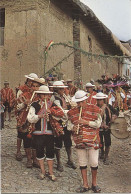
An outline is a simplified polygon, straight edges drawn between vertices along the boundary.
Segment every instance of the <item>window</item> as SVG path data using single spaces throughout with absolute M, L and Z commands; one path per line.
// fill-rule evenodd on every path
M 5 20 L 5 9 L 4 8 L 0 8 L 0 46 L 3 46 L 4 44 L 4 34 Z

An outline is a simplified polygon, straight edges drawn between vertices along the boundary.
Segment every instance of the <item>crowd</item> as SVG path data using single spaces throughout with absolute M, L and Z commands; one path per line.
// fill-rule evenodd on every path
M 100 157 L 105 165 L 110 165 L 109 156 L 109 152 L 111 144 L 111 133 L 110 126 L 114 119 L 118 117 L 119 112 L 130 109 L 131 105 L 131 96 L 130 89 L 126 81 L 121 80 L 119 76 L 115 75 L 112 79 L 102 75 L 102 80 L 97 80 L 98 86 L 96 87 L 94 80 L 90 80 L 82 89 L 80 89 L 73 85 L 73 81 L 70 79 L 66 81 L 62 80 L 58 81 L 56 76 L 53 80 L 49 79 L 40 78 L 34 73 L 30 73 L 29 75 L 25 75 L 26 79 L 25 84 L 16 88 L 16 95 L 9 86 L 9 81 L 4 81 L 4 88 L 1 89 L 0 102 L 1 124 L 1 129 L 4 128 L 4 122 L 7 118 L 7 111 L 8 113 L 9 122 L 11 122 L 11 112 L 14 107 L 17 123 L 17 141 L 16 160 L 20 161 L 24 158 L 21 153 L 22 140 L 27 159 L 26 167 L 29 168 L 35 167 L 40 169 L 39 179 L 43 180 L 46 176 L 53 181 L 57 181 L 54 172 L 53 162 L 55 156 L 57 161 L 57 170 L 61 172 L 64 171 L 61 159 L 61 149 L 64 145 L 67 155 L 67 167 L 76 169 L 76 165 L 72 159 L 72 141 L 74 141 L 83 182 L 82 186 L 81 186 L 75 191 L 79 193 L 85 192 L 91 189 L 96 193 L 101 191 L 100 187 L 97 184 L 97 179 L 98 161 Z M 92 176 L 92 183 L 91 188 L 88 184 L 87 169 L 88 161 L 90 165 Z M 47 160 L 48 170 L 45 168 L 45 163 Z

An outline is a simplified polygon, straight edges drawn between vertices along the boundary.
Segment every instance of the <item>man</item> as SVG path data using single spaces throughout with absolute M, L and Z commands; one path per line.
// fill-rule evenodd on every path
M 64 135 L 56 136 L 55 139 L 55 150 L 57 161 L 57 170 L 62 172 L 63 171 L 63 167 L 61 162 L 60 151 L 61 147 L 62 149 L 62 144 L 64 141 L 64 144 L 67 154 L 68 157 L 67 166 L 71 168 L 76 169 L 76 167 L 73 162 L 72 159 L 71 147 L 72 145 L 71 135 L 71 131 L 68 131 L 67 128 L 67 120 L 68 120 L 67 116 L 68 108 L 67 110 L 67 105 L 66 101 L 64 97 L 64 93 L 65 89 L 67 86 L 64 85 L 62 81 L 55 81 L 53 84 L 54 93 L 51 98 L 51 102 L 52 101 L 54 106 L 57 106 L 63 111 L 64 115 L 64 119 L 63 116 L 58 118 L 59 120 L 59 124 L 63 127 Z
M 70 97 L 74 96 L 75 92 L 76 94 L 77 89 L 73 84 L 71 79 L 69 79 L 66 81 L 68 88 L 65 89 L 65 94 L 70 96 Z
M 86 83 L 86 91 L 90 94 L 87 100 L 87 103 L 96 105 L 97 102 L 96 99 L 93 98 L 93 96 L 97 93 L 93 90 L 94 88 L 96 86 L 90 83 Z
M 112 113 L 118 116 L 119 113 L 114 109 L 113 108 L 111 105 L 107 105 L 105 100 L 108 98 L 108 95 L 105 94 L 100 92 L 101 93 L 98 93 L 94 96 L 92 97 L 95 98 L 97 101 L 97 106 L 101 108 L 102 125 L 101 123 L 101 125 L 99 135 L 100 133 L 101 147 L 101 152 L 100 159 L 104 159 L 103 162 L 105 165 L 109 165 L 109 161 L 108 157 L 110 149 L 111 143 L 111 133 L 110 126 L 112 117 Z
M 50 101 L 50 95 L 54 92 L 50 92 L 48 87 L 43 85 L 41 86 L 40 86 L 38 91 L 35 92 L 39 95 L 39 100 L 36 102 L 32 103 L 31 108 L 30 106 L 29 112 L 27 117 L 29 122 L 35 124 L 35 127 L 33 133 L 36 146 L 36 155 L 39 162 L 40 168 L 41 168 L 41 172 L 39 176 L 40 179 L 44 179 L 46 175 L 53 181 L 57 180 L 56 179 L 53 172 L 53 168 L 54 150 L 54 137 L 52 128 L 50 124 L 50 119 L 49 115 L 51 112 L 50 108 L 51 108 L 52 103 Z M 46 158 L 48 166 L 48 174 L 46 174 L 44 162 L 45 155 L 46 157 Z M 44 153 L 45 151 L 46 153 L 46 154 Z
M 100 114 L 100 108 L 92 104 L 87 104 L 87 101 L 88 97 L 86 92 L 82 90 L 78 90 L 75 94 L 71 100 L 77 103 L 77 107 L 74 108 L 68 111 L 68 117 L 72 124 L 72 128 L 74 141 L 76 144 L 76 149 L 82 177 L 83 181 L 83 186 L 82 186 L 76 190 L 76 192 L 81 193 L 88 191 L 89 189 L 88 181 L 87 176 L 87 158 L 89 159 L 92 175 L 92 190 L 95 192 L 100 192 L 101 189 L 98 187 L 96 182 L 98 165 L 99 145 L 100 140 L 99 137 L 99 128 L 101 124 L 102 120 Z
M 13 91 L 14 90 L 9 87 L 9 83 L 10 82 L 6 81 L 4 83 L 4 87 L 5 88 L 1 89 L 1 96 L 4 107 L 5 105 L 4 116 L 4 120 L 6 120 L 6 113 L 8 110 L 8 117 L 10 123 L 11 120 L 11 111 L 13 108 L 15 104 L 15 96 Z
M 27 121 L 27 116 L 30 104 L 35 101 L 38 100 L 38 97 L 34 95 L 34 92 L 39 89 L 40 85 L 41 85 L 46 81 L 44 80 L 41 81 L 42 78 L 34 78 L 34 80 L 32 80 L 32 84 L 29 92 L 24 92 L 20 95 L 18 99 L 19 103 L 17 105 L 17 111 L 18 109 L 17 116 L 17 123 L 18 135 L 18 139 L 23 139 L 24 147 L 26 153 L 27 159 L 27 165 L 26 163 L 27 168 L 32 168 L 32 165 L 38 168 L 38 166 L 36 158 L 36 153 L 34 141 L 30 138 L 29 137 L 28 131 L 29 129 L 29 123 Z M 18 150 L 17 148 L 17 152 L 16 157 L 17 159 Z M 32 162 L 31 155 L 33 158 L 33 165 Z M 32 148 L 31 150 L 31 146 L 33 146 Z
M 22 123 L 20 124 L 21 123 L 17 124 L 19 123 L 17 122 L 22 122 L 21 118 L 17 116 L 19 115 L 24 116 L 25 112 L 24 114 L 24 110 L 23 108 L 28 105 L 26 105 L 23 103 L 22 94 L 27 93 L 29 93 L 31 89 L 31 87 L 33 80 L 38 78 L 37 74 L 33 73 L 28 74 L 30 75 L 25 75 L 26 79 L 27 78 L 24 85 L 19 86 L 16 90 L 17 92 L 16 97 L 17 95 L 16 111 L 17 125 L 17 147 L 16 160 L 21 161 L 23 159 L 20 149 L 21 151 L 21 147 L 22 139 L 23 139 L 19 133 L 20 133 L 18 128 L 19 128 L 18 126 L 22 125 Z

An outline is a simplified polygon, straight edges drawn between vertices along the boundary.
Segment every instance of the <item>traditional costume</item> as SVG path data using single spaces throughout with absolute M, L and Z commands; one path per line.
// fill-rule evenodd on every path
M 86 101 L 88 98 L 86 91 L 80 90 L 75 93 L 75 94 L 72 99 L 74 101 L 78 104 L 78 106 L 72 109 L 67 113 L 68 117 L 72 124 L 73 138 L 76 145 L 77 154 L 83 180 L 83 186 L 77 189 L 76 192 L 84 192 L 89 190 L 89 188 L 87 180 L 87 158 L 88 158 L 92 173 L 92 190 L 95 191 L 100 191 L 100 189 L 96 184 L 96 175 L 98 167 L 98 159 L 100 142 L 99 133 L 99 129 L 102 120 L 100 114 L 100 108 L 92 104 L 88 104 Z
M 54 120 L 56 116 L 56 122 L 57 120 L 59 124 L 63 130 L 63 135 L 57 136 L 56 134 L 55 139 L 55 151 L 57 159 L 57 170 L 62 171 L 63 171 L 63 167 L 60 160 L 60 150 L 62 147 L 63 141 L 68 157 L 68 159 L 67 166 L 72 168 L 75 169 L 77 169 L 76 168 L 72 161 L 71 156 L 71 148 L 72 144 L 71 135 L 71 131 L 68 131 L 67 128 L 67 123 L 68 119 L 67 115 L 68 109 L 65 97 L 64 90 L 64 89 L 68 87 L 69 86 L 65 86 L 62 81 L 55 81 L 52 86 L 54 89 L 55 91 L 53 96 L 52 94 L 51 101 L 53 102 L 53 106 L 57 106 L 62 111 L 60 116 L 57 115 L 57 112 L 54 112 Z M 63 91 L 61 96 L 59 93 L 59 89 L 62 89 L 63 87 Z
M 32 103 L 31 108 L 30 106 L 29 112 L 27 117 L 29 122 L 33 124 L 34 124 L 34 132 L 33 130 L 34 139 L 36 147 L 36 156 L 39 162 L 41 170 L 40 179 L 44 179 L 45 175 L 44 164 L 44 159 L 46 156 L 47 164 L 48 162 L 49 171 L 48 175 L 51 180 L 54 181 L 56 180 L 55 176 L 53 174 L 53 169 L 54 149 L 54 137 L 52 128 L 50 124 L 50 117 L 46 116 L 52 105 L 52 102 L 50 101 L 46 98 L 43 100 L 44 99 L 40 97 L 40 100 L 36 102 Z M 50 92 L 47 86 L 40 86 L 39 90 L 35 92 L 38 93 L 39 95 L 43 94 L 46 95 L 52 94 L 54 92 Z M 45 150 L 46 148 L 46 152 Z

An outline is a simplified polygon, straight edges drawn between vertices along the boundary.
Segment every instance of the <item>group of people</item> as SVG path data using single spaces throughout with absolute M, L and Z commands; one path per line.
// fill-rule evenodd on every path
M 7 92 L 1 90 L 1 105 L 8 107 L 9 117 L 9 121 L 11 121 L 10 113 L 12 107 L 15 107 L 17 126 L 17 143 L 16 160 L 21 161 L 23 157 L 21 153 L 21 148 L 22 140 L 27 158 L 27 168 L 31 168 L 33 167 L 40 168 L 39 178 L 43 180 L 47 176 L 50 180 L 55 181 L 57 180 L 54 174 L 53 165 L 54 158 L 56 155 L 57 163 L 57 170 L 61 172 L 64 171 L 61 158 L 61 150 L 63 143 L 67 154 L 67 161 L 66 166 L 75 170 L 76 166 L 72 158 L 72 141 L 74 141 L 83 182 L 82 186 L 81 186 L 75 191 L 79 193 L 85 192 L 91 189 L 96 193 L 101 191 L 100 187 L 97 184 L 97 174 L 99 155 L 99 149 L 100 151 L 100 159 L 102 159 L 105 165 L 109 165 L 109 157 L 108 157 L 111 144 L 111 138 L 110 123 L 120 114 L 118 112 L 128 108 L 126 101 L 126 95 L 123 89 L 118 85 L 108 84 L 97 89 L 93 82 L 86 83 L 85 88 L 82 90 L 73 85 L 73 80 L 67 80 L 66 84 L 64 80 L 57 80 L 52 83 L 46 83 L 44 78 L 39 78 L 34 72 L 28 75 L 25 75 L 26 81 L 24 85 L 18 87 L 16 96 L 10 91 L 10 101 L 6 100 L 8 99 L 5 94 Z M 92 184 L 90 189 L 87 176 L 87 167 L 88 161 L 91 168 L 92 178 Z M 45 158 L 49 167 L 47 172 L 45 168 Z M 6 84 L 9 91 L 9 83 L 4 83 Z

